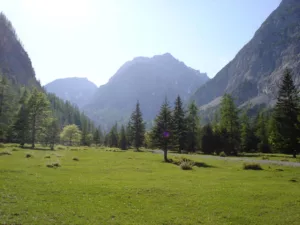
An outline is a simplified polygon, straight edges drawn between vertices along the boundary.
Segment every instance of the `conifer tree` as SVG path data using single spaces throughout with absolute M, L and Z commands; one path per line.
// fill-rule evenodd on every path
M 277 149 L 284 153 L 289 154 L 293 154 L 293 157 L 296 157 L 297 152 L 299 152 L 299 147 L 298 138 L 300 137 L 299 130 L 297 127 L 298 122 L 297 117 L 300 111 L 300 102 L 298 92 L 294 84 L 291 71 L 287 69 L 284 73 L 283 76 L 279 91 L 276 105 L 274 110 L 274 114 L 276 134 L 277 134 L 274 139 L 274 143 Z
M 268 125 L 267 119 L 264 112 L 262 110 L 258 115 L 256 121 L 256 136 L 258 140 L 258 144 L 257 148 L 259 152 L 263 152 L 266 153 L 270 152 L 269 142 Z
M 201 141 L 201 149 L 204 154 L 213 154 L 215 150 L 215 139 L 212 127 L 210 124 L 208 124 L 204 126 L 202 130 Z
M 185 116 L 185 112 L 183 106 L 182 100 L 181 99 L 179 95 L 176 99 L 175 103 L 175 107 L 173 112 L 174 126 L 174 137 L 176 142 L 175 144 L 178 149 L 178 152 L 181 153 L 185 146 L 187 133 L 187 121 Z
M 127 150 L 127 141 L 125 129 L 123 124 L 121 127 L 120 136 L 120 145 L 119 143 L 120 149 L 125 150 Z
M 241 120 L 241 150 L 245 152 L 249 152 L 251 150 L 253 138 L 253 134 L 250 123 L 249 118 L 247 114 L 247 111 L 245 111 L 242 113 Z
M 29 94 L 27 90 L 25 89 L 21 97 L 19 102 L 20 106 L 18 113 L 17 113 L 15 121 L 13 127 L 14 132 L 15 136 L 15 141 L 19 143 L 21 147 L 24 147 L 24 144 L 29 141 L 29 128 L 28 115 L 29 117 L 28 102 Z
M 49 143 L 51 151 L 52 150 L 54 150 L 54 145 L 58 143 L 59 141 L 59 137 L 60 129 L 59 124 L 57 120 L 53 118 L 50 118 L 50 120 L 47 125 L 46 130 L 46 138 L 48 139 L 47 142 Z
M 118 147 L 119 145 L 119 141 L 117 123 L 111 128 L 111 129 L 109 133 L 109 137 L 108 141 L 109 147 Z
M 172 112 L 168 102 L 166 98 L 165 100 L 161 107 L 159 114 L 156 116 L 154 125 L 151 132 L 151 137 L 153 146 L 162 149 L 164 153 L 164 161 L 168 163 L 167 152 L 168 154 L 168 149 L 172 148 L 173 139 L 173 123 Z
M 200 131 L 200 119 L 198 113 L 198 108 L 195 103 L 194 101 L 188 106 L 187 123 L 187 141 L 188 149 L 193 152 L 195 152 L 197 147 L 199 147 Z
M 221 103 L 220 114 L 221 118 L 220 119 L 220 128 L 224 134 L 224 131 L 228 136 L 229 137 L 225 139 L 229 142 L 225 145 L 224 151 L 225 149 L 226 154 L 232 154 L 237 155 L 240 141 L 240 131 L 239 126 L 238 110 L 235 104 L 234 103 L 232 96 L 228 94 L 225 94 L 222 99 Z
M 143 145 L 144 141 L 145 129 L 145 124 L 142 117 L 142 113 L 140 109 L 140 105 L 139 102 L 137 102 L 136 107 L 132 114 L 131 113 L 130 124 L 130 130 L 132 138 L 132 143 L 138 152 L 139 150 L 139 148 Z
M 49 102 L 46 97 L 44 93 L 39 91 L 36 89 L 34 89 L 28 101 L 28 116 L 29 128 L 31 135 L 31 147 L 34 148 L 37 134 L 41 129 L 43 125 L 45 120 L 49 114 Z

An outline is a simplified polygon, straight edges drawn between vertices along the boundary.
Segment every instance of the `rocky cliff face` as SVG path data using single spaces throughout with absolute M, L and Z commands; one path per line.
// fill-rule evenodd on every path
M 172 104 L 178 94 L 185 100 L 189 99 L 196 89 L 203 84 L 209 79 L 207 75 L 188 67 L 183 63 L 174 58 L 171 54 L 167 53 L 163 55 L 158 55 L 151 58 L 143 57 L 136 58 L 124 64 L 109 81 L 107 84 L 99 87 L 93 100 L 85 108 L 88 114 L 97 121 L 102 123 L 113 123 L 116 121 L 123 121 L 127 120 L 135 105 L 137 100 L 140 102 L 142 111 L 146 120 L 152 120 L 159 110 L 160 106 L 166 96 Z
M 86 78 L 80 78 L 75 77 L 71 78 L 68 78 L 58 79 L 51 82 L 44 86 L 47 92 L 52 93 L 53 93 L 60 98 L 64 100 L 67 100 L 81 108 L 89 101 L 95 93 L 97 89 L 97 86 Z
M 236 102 L 240 105 L 249 101 L 254 104 L 272 104 L 276 96 L 278 88 L 278 83 L 285 68 L 289 68 L 293 71 L 296 84 L 300 85 L 300 0 L 283 0 L 279 6 L 266 20 L 256 32 L 253 37 L 238 53 L 233 60 L 226 65 L 216 76 L 198 89 L 192 98 L 195 99 L 199 106 L 216 106 L 219 102 L 220 97 L 225 93 L 230 93 L 235 96 Z
M 40 86 L 35 77 L 35 73 L 30 59 L 28 55 L 17 36 L 15 31 L 12 25 L 8 19 L 7 19 L 3 13 L 0 13 L 0 65 L 1 73 L 3 74 L 17 84 L 27 85 Z

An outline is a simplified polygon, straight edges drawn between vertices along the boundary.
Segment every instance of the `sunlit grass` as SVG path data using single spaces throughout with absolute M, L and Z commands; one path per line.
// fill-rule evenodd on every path
M 69 147 L 61 146 L 61 150 L 51 151 L 20 149 L 16 151 L 10 151 L 17 146 L 11 146 L 0 149 L 9 151 L 13 154 L 0 156 L 0 224 L 152 224 L 192 224 L 209 224 L 213 225 L 224 224 L 299 224 L 300 218 L 299 210 L 300 206 L 300 168 L 282 167 L 265 164 L 262 171 L 243 170 L 243 162 L 205 158 L 200 155 L 194 156 L 186 155 L 187 158 L 192 158 L 197 164 L 206 166 L 194 166 L 192 170 L 183 170 L 177 165 L 170 163 L 163 163 L 162 155 L 145 152 L 122 151 L 117 149 Z M 46 166 L 58 162 L 59 166 L 48 167 Z M 29 158 L 24 157 L 28 152 L 34 155 Z

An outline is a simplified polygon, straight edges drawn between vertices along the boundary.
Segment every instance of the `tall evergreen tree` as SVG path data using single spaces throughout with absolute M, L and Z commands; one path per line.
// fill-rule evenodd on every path
M 50 118 L 49 122 L 47 123 L 46 128 L 45 136 L 49 145 L 51 150 L 54 150 L 54 146 L 59 142 L 59 138 L 60 130 L 59 124 L 57 120 L 53 118 Z
M 39 132 L 43 125 L 45 120 L 49 114 L 49 102 L 46 97 L 44 93 L 39 91 L 36 89 L 34 89 L 28 101 L 28 115 L 29 127 L 31 135 L 31 142 L 32 148 L 35 148 L 35 144 L 37 133 L 38 132 Z
M 100 145 L 103 144 L 104 140 L 103 140 L 104 138 L 103 133 L 100 126 L 99 127 L 95 129 L 93 137 L 93 140 L 96 145 Z
M 274 140 L 276 147 L 284 153 L 289 154 L 293 154 L 293 157 L 296 157 L 297 152 L 299 151 L 299 147 L 298 138 L 300 137 L 299 130 L 297 127 L 298 122 L 297 117 L 300 111 L 300 104 L 298 92 L 294 84 L 291 71 L 287 69 L 284 73 L 283 76 L 279 91 L 276 105 L 274 111 L 275 127 L 277 134 Z
M 19 103 L 20 103 L 20 107 L 18 112 L 14 123 L 13 128 L 15 135 L 15 141 L 19 143 L 21 147 L 24 147 L 24 144 L 29 141 L 29 130 L 28 115 L 29 117 L 28 102 L 29 94 L 27 90 L 25 89 L 22 96 L 21 97 Z
M 143 145 L 144 141 L 145 129 L 145 124 L 142 117 L 142 113 L 140 109 L 140 105 L 139 102 L 137 102 L 136 107 L 132 114 L 131 113 L 130 123 L 131 125 L 130 130 L 132 137 L 132 143 L 138 152 L 139 150 L 139 148 Z
M 198 113 L 198 108 L 195 103 L 194 101 L 188 106 L 187 125 L 187 141 L 188 149 L 193 152 L 195 152 L 197 147 L 199 147 L 200 131 L 200 119 Z
M 210 124 L 208 124 L 204 126 L 202 130 L 201 141 L 201 149 L 204 154 L 213 154 L 215 150 L 215 139 L 214 135 L 213 130 Z
M 127 139 L 125 130 L 124 125 L 121 126 L 120 137 L 120 145 L 119 143 L 120 149 L 125 150 L 127 150 Z
M 133 137 L 132 135 L 132 131 L 131 126 L 132 128 L 131 120 L 129 120 L 127 125 L 126 128 L 126 135 L 127 143 L 128 147 L 131 147 L 132 145 L 132 141 Z
M 173 139 L 172 141 L 173 135 L 173 128 L 174 130 L 173 123 L 172 112 L 168 102 L 166 98 L 165 100 L 161 107 L 159 114 L 156 116 L 154 125 L 151 132 L 151 136 L 152 142 L 154 147 L 157 147 L 163 150 L 164 154 L 164 161 L 168 163 L 167 152 L 168 154 L 168 149 L 172 147 Z
M 258 144 L 257 148 L 259 152 L 263 152 L 266 153 L 270 152 L 269 142 L 268 125 L 268 121 L 264 112 L 262 110 L 258 115 L 256 121 L 256 134 L 255 134 L 258 140 Z
M 176 143 L 176 147 L 178 148 L 178 152 L 181 153 L 185 146 L 187 133 L 187 122 L 185 117 L 185 113 L 182 101 L 179 95 L 176 99 L 175 103 L 175 107 L 173 112 L 174 126 L 174 135 Z
M 118 129 L 117 122 L 111 129 L 109 133 L 109 139 L 108 141 L 109 147 L 118 147 L 119 145 Z
M 225 94 L 222 99 L 221 103 L 220 114 L 221 118 L 220 119 L 220 129 L 226 131 L 226 132 L 228 136 L 227 140 L 228 142 L 228 147 L 224 148 L 226 154 L 232 154 L 237 155 L 240 141 L 240 131 L 239 126 L 238 110 L 235 104 L 234 103 L 232 96 L 228 94 Z
M 245 152 L 249 152 L 251 150 L 252 146 L 253 137 L 250 123 L 249 118 L 247 114 L 247 111 L 245 111 L 242 113 L 241 120 L 241 150 Z

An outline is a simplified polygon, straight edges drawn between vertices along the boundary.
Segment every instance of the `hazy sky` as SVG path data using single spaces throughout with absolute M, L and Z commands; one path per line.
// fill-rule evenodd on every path
M 261 24 L 267 17 L 279 4 L 281 0 L 0 0 L 0 8 L 11 21 L 31 59 L 38 78 L 43 85 L 57 78 L 78 76 L 85 77 L 99 85 L 106 83 L 122 64 L 138 56 L 151 56 L 168 52 L 187 65 L 202 72 L 207 72 L 211 78 L 228 62 L 233 58 L 240 48 L 249 41 Z

